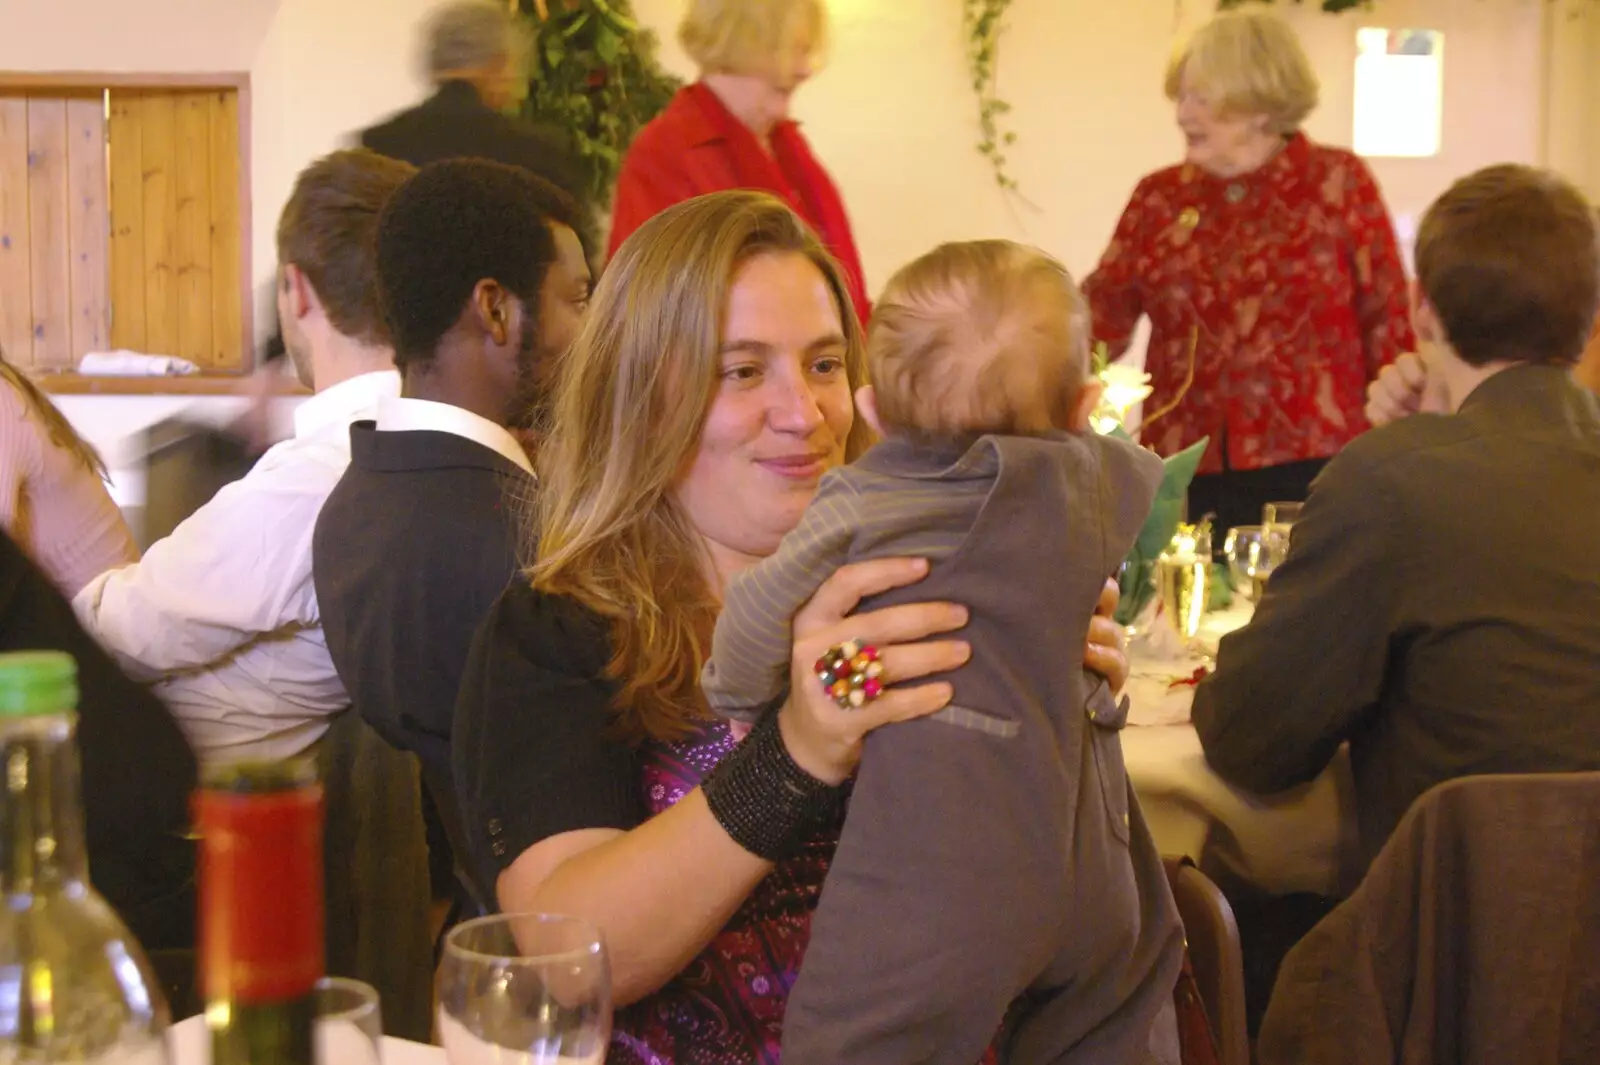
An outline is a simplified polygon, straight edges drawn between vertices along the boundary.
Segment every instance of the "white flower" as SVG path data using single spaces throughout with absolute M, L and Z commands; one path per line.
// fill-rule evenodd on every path
M 1097 432 L 1105 434 L 1120 426 L 1130 410 L 1151 394 L 1150 375 L 1134 367 L 1118 364 L 1109 364 L 1099 372 L 1098 377 L 1105 389 L 1091 419 L 1092 425 Z

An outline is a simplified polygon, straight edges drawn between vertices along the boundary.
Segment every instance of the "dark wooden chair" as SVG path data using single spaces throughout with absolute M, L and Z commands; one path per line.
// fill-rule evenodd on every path
M 1243 960 L 1238 929 L 1231 906 L 1215 883 L 1185 858 L 1167 858 L 1164 863 L 1185 931 L 1186 944 L 1197 987 L 1215 1041 L 1221 1065 L 1250 1065 L 1251 1060 L 1247 1027 Z

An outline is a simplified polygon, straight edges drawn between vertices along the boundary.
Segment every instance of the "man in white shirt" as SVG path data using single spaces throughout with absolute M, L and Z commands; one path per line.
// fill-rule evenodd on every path
M 349 700 L 326 649 L 313 582 L 311 550 L 316 516 L 350 460 L 349 425 L 372 415 L 380 399 L 399 395 L 400 381 L 377 292 L 374 240 L 380 209 L 415 169 L 365 150 L 339 151 L 308 166 L 298 179 L 278 224 L 278 310 L 296 374 L 317 393 L 294 411 L 294 436 L 270 449 L 244 478 L 227 486 L 164 539 L 151 546 L 140 562 L 100 575 L 73 602 L 81 621 L 136 679 L 151 682 L 178 720 L 202 761 L 291 757 L 307 752 Z

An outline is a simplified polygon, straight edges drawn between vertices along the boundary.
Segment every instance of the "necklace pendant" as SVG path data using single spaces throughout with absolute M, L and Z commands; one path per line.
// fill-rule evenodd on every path
M 1245 186 L 1239 183 L 1230 183 L 1225 190 L 1225 197 L 1230 204 L 1235 205 L 1239 204 L 1246 196 L 1246 190 Z

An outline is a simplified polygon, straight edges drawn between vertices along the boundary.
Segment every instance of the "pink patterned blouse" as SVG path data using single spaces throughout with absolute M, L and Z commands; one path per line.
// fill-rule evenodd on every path
M 69 450 L 54 443 L 27 399 L 15 387 L 0 377 L 0 525 L 22 546 L 69 600 L 94 577 L 107 570 L 139 560 L 139 552 L 127 524 L 100 477 Z

